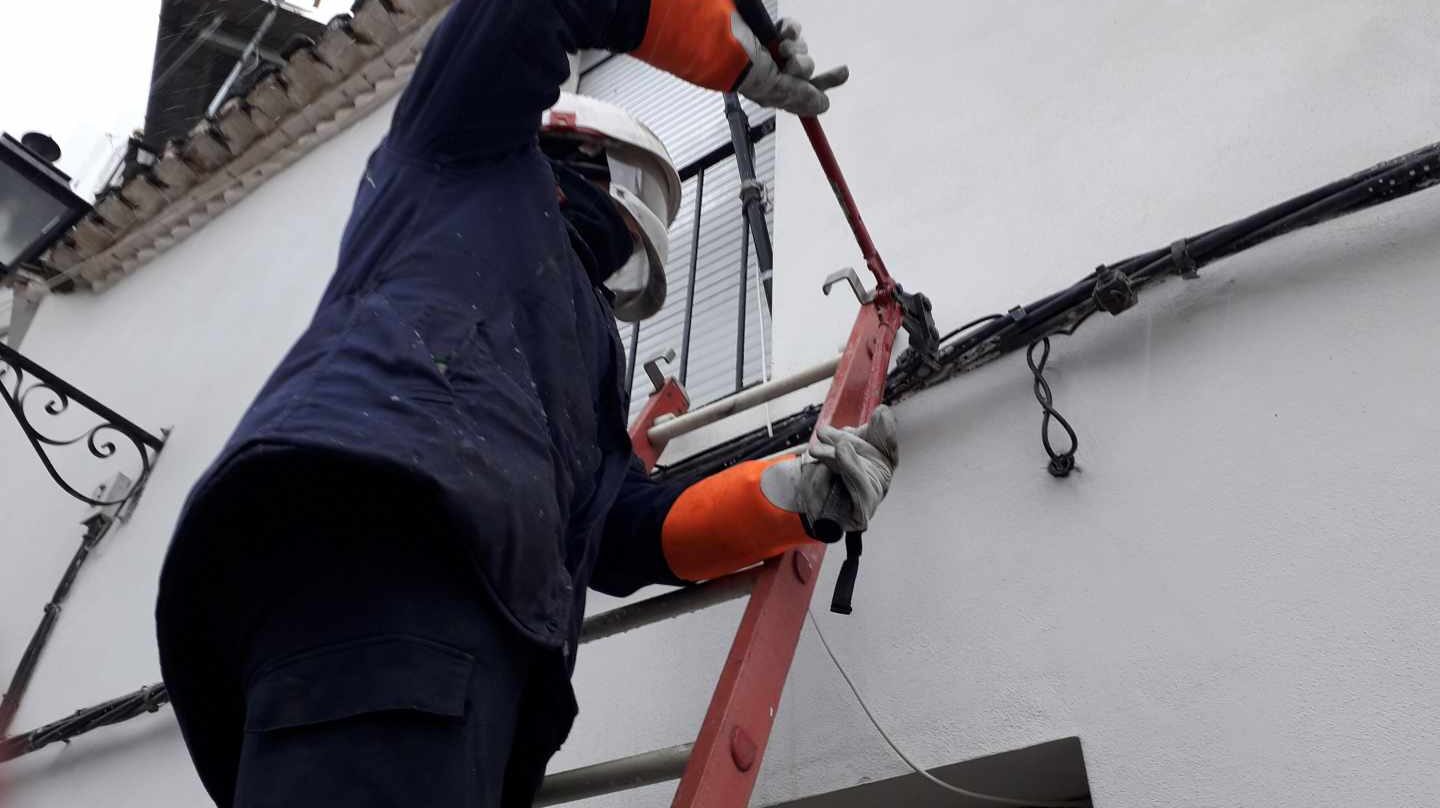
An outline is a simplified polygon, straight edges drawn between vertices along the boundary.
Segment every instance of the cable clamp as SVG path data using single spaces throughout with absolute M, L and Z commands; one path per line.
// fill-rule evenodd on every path
M 1176 273 L 1181 277 L 1187 279 L 1193 279 L 1198 278 L 1198 265 L 1188 249 L 1188 240 L 1181 238 L 1170 245 L 1170 255 Z
M 765 201 L 765 187 L 763 183 L 758 180 L 752 179 L 742 181 L 739 193 L 739 197 L 743 205 L 752 201 L 757 201 L 764 205 Z
M 1096 271 L 1096 281 L 1092 296 L 1097 307 L 1115 316 L 1134 306 L 1138 298 L 1128 276 L 1115 268 L 1102 265 Z

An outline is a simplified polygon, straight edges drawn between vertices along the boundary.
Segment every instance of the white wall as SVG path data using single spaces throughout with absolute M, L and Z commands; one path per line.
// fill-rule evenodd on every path
M 870 540 L 852 618 L 824 612 L 837 561 L 832 557 L 818 588 L 817 618 L 883 723 L 920 762 L 934 766 L 1077 733 L 1082 738 L 1098 806 L 1325 806 L 1429 804 L 1439 789 L 1440 563 L 1433 475 L 1440 438 L 1429 344 L 1440 334 L 1440 191 L 1431 191 L 1277 241 L 1145 294 L 1138 308 L 1057 341 L 1051 376 L 1058 406 L 1080 430 L 1082 473 L 1060 482 L 1046 475 L 1029 375 L 1018 355 L 924 394 L 900 407 L 904 463 Z M 845 60 L 854 72 L 825 123 L 892 272 L 934 299 L 942 327 L 1038 297 L 1106 262 L 1195 233 L 1434 139 L 1440 12 L 1425 2 L 976 3 L 789 0 L 823 66 Z M 197 235 L 103 296 L 52 299 L 42 307 L 24 350 L 145 425 L 177 427 L 139 511 L 84 572 L 17 725 L 29 727 L 155 679 L 150 620 L 155 574 L 180 498 L 306 318 L 328 272 L 360 161 L 385 124 L 378 115 L 282 175 Z M 697 726 L 740 608 L 737 604 L 585 648 L 576 677 L 584 714 L 557 768 L 685 741 Z M 843 341 L 855 304 L 817 296 L 820 278 L 857 257 L 798 126 L 786 119 L 778 132 L 776 370 L 821 359 Z M 899 773 L 806 629 L 755 800 L 756 805 Z M 22 759 L 10 799 L 18 806 L 205 804 L 165 714 Z M 10 428 L 0 428 L 5 555 L 0 662 L 11 665 L 73 546 L 80 507 L 56 494 Z M 595 805 L 666 805 L 668 785 Z
M 132 521 L 113 531 L 83 570 L 15 722 L 15 730 L 26 730 L 159 680 L 152 615 L 159 566 L 181 503 L 193 481 L 210 462 L 280 357 L 307 322 L 335 263 L 339 239 L 365 158 L 388 126 L 391 109 L 388 105 L 279 175 L 195 235 L 102 295 L 51 296 L 44 302 L 21 348 L 26 354 L 150 431 L 174 428 Z M 168 709 L 157 716 L 95 733 L 68 746 L 56 745 L 4 767 L 14 774 L 7 805 L 190 806 L 209 802 L 192 774 Z M 79 520 L 87 510 L 54 487 L 6 413 L 0 435 L 5 484 L 0 490 L 4 563 L 0 615 L 0 664 L 8 677 L 79 539 Z M 82 451 L 62 454 L 87 488 L 101 477 Z
M 1045 474 L 1030 376 L 1018 354 L 901 407 L 903 466 L 869 545 L 854 617 L 820 619 L 884 722 L 923 763 L 937 764 L 1073 733 L 1082 737 L 1098 806 L 1418 805 L 1435 802 L 1440 718 L 1440 553 L 1435 471 L 1440 429 L 1428 401 L 1436 392 L 1429 346 L 1440 333 L 1440 191 L 1432 191 L 1267 245 L 1144 296 L 1138 309 L 1056 341 L 1052 377 L 1058 407 L 1080 430 L 1083 473 L 1059 482 Z M 932 295 L 942 326 L 1025 302 L 1077 279 L 1099 263 L 1158 247 L 1437 139 L 1440 11 L 1427 2 L 908 3 L 790 0 L 822 65 L 846 60 L 855 75 L 825 123 L 891 270 L 908 286 Z M 843 338 L 848 302 L 817 297 L 821 276 L 856 257 L 798 126 L 779 132 L 776 360 L 792 369 L 822 356 Z M 877 741 L 833 687 L 834 675 L 806 653 L 787 693 L 781 737 L 796 756 L 767 775 L 767 794 L 817 791 L 852 764 L 885 760 Z M 802 306 L 830 315 L 786 318 Z

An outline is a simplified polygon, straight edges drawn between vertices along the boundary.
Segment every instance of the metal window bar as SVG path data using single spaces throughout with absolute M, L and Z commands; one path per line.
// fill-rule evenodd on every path
M 650 334 L 644 345 L 632 330 L 629 349 L 627 390 L 644 382 L 635 372 L 639 352 L 650 355 L 673 347 L 679 356 L 677 377 L 682 384 L 698 383 L 704 401 L 715 397 L 715 377 L 733 362 L 735 383 L 726 386 L 729 392 L 739 392 L 756 380 L 746 378 L 747 340 L 755 338 L 749 312 L 753 307 L 762 318 L 770 311 L 769 292 L 771 269 L 770 239 L 763 201 L 764 195 L 756 174 L 755 145 L 775 133 L 775 119 L 771 117 L 750 126 L 739 103 L 734 101 L 731 138 L 678 170 L 682 181 L 688 183 L 686 208 L 691 218 L 678 223 L 689 240 L 689 266 L 684 275 L 686 290 L 682 309 L 671 312 L 667 327 L 663 312 L 659 322 L 646 323 L 645 331 Z M 709 170 L 733 158 L 740 181 L 741 233 L 724 225 L 724 244 L 738 235 L 739 274 L 735 286 L 719 281 L 714 273 L 717 260 L 729 265 L 731 247 L 713 241 L 715 216 L 731 216 L 728 204 L 718 213 L 716 199 L 706 200 L 706 181 Z M 725 358 L 705 337 L 720 325 L 713 321 L 717 310 L 703 306 L 703 299 L 721 289 L 736 294 L 736 336 L 733 358 Z M 675 314 L 679 314 L 678 344 L 666 344 L 659 334 L 676 326 Z M 757 261 L 758 289 L 750 289 L 750 261 Z M 643 397 L 637 392 L 632 394 L 632 418 L 636 413 Z M 763 347 L 759 354 L 763 362 L 769 351 Z M 762 322 L 759 337 L 763 342 L 766 330 Z M 672 274 L 673 288 L 682 282 Z M 759 382 L 766 376 L 762 367 Z M 697 373 L 705 375 L 697 382 Z
M 737 283 L 738 299 L 735 370 L 735 392 L 743 391 L 745 384 L 745 353 L 747 310 L 747 296 L 750 254 L 750 229 L 741 228 L 741 242 L 739 275 Z
M 687 382 L 692 332 L 696 281 L 697 277 L 704 182 L 704 166 L 696 173 L 696 188 L 692 235 L 691 257 L 687 290 L 687 300 L 685 309 L 679 374 L 679 378 L 682 385 Z

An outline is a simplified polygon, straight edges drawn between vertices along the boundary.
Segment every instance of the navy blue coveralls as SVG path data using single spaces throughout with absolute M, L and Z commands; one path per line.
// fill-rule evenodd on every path
M 576 709 L 569 681 L 587 587 L 622 595 L 649 583 L 675 583 L 661 552 L 660 527 L 680 489 L 651 482 L 634 459 L 626 431 L 623 353 L 602 281 L 629 254 L 631 239 L 605 193 L 544 156 L 536 144 L 539 119 L 568 73 L 566 53 L 583 47 L 630 51 L 643 39 L 649 0 L 459 0 L 432 39 L 396 111 L 389 134 L 366 163 L 333 277 L 309 326 L 280 364 L 186 504 L 162 572 L 157 617 L 163 671 L 188 748 L 209 794 L 222 806 L 528 805 L 547 760 L 567 734 Z

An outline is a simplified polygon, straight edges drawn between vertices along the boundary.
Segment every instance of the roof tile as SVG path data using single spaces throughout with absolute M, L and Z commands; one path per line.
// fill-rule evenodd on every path
M 260 81 L 251 90 L 246 99 L 252 110 L 265 116 L 277 126 L 294 112 L 294 105 L 288 96 L 279 74 L 271 74 Z
M 181 157 L 198 171 L 207 173 L 212 172 L 228 163 L 234 156 L 224 141 L 218 136 L 208 121 L 203 121 L 180 148 Z
M 315 50 L 315 56 L 341 75 L 347 75 L 355 71 L 367 58 L 371 58 L 378 50 L 372 46 L 366 47 L 356 41 L 349 30 L 348 18 L 342 23 L 338 24 L 333 22 L 317 44 Z M 366 50 L 371 51 L 367 57 Z
M 152 173 L 156 179 L 163 183 L 174 193 L 183 193 L 198 182 L 198 176 L 194 169 L 185 162 L 179 155 L 178 150 L 172 145 L 166 149 L 161 157 L 152 168 Z
M 113 227 L 122 230 L 136 223 L 137 219 L 135 211 L 118 194 L 110 193 L 100 199 L 94 206 L 94 211 Z
M 253 120 L 245 106 L 243 99 L 237 97 L 229 99 L 220 109 L 215 120 L 215 126 L 223 137 L 232 154 L 240 154 L 261 137 L 262 133 Z
M 77 284 L 103 289 L 195 231 L 264 181 L 398 92 L 413 71 L 417 56 L 451 0 L 360 0 L 352 17 L 336 17 L 318 43 L 290 50 L 286 67 L 261 78 L 244 97 L 229 98 L 213 120 L 203 121 L 189 135 L 170 143 L 149 173 L 132 177 L 121 189 L 102 196 L 91 215 L 81 220 L 42 260 L 42 268 L 74 278 L 75 285 L 56 278 L 51 285 L 62 292 Z
M 82 259 L 95 255 L 114 243 L 114 234 L 110 229 L 103 226 L 96 218 L 86 216 L 70 231 L 69 236 Z
M 385 47 L 400 38 L 401 32 L 393 17 L 385 8 L 381 0 L 361 0 L 359 7 L 354 10 L 351 24 L 353 32 L 361 40 L 370 44 Z

